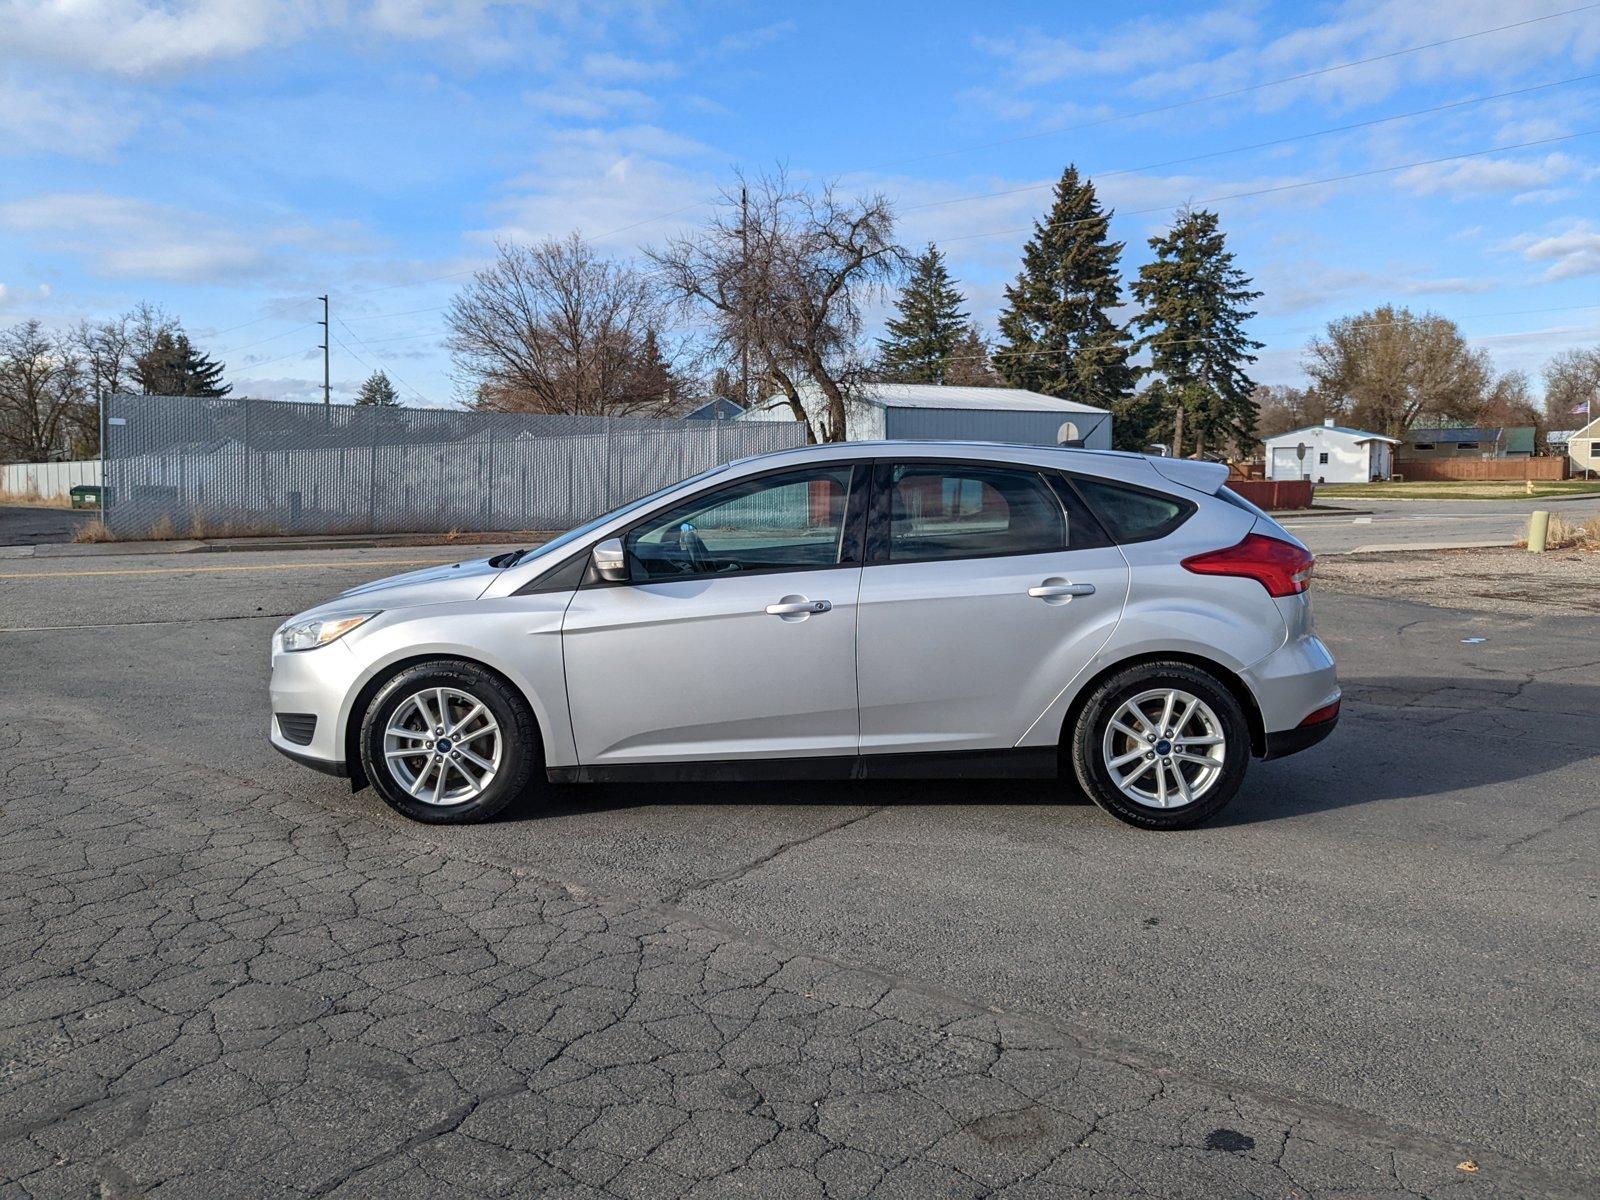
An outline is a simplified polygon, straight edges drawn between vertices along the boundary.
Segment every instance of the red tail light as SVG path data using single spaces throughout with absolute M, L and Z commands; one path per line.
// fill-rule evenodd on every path
M 1260 582 L 1271 596 L 1280 597 L 1303 593 L 1308 587 L 1315 560 L 1312 554 L 1299 546 L 1251 532 L 1236 546 L 1192 556 L 1183 560 L 1181 565 L 1189 571 L 1200 574 L 1246 577 Z

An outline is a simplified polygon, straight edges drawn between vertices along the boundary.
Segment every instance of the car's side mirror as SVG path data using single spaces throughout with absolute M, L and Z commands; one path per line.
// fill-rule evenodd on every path
M 613 582 L 622 582 L 628 580 L 629 574 L 624 547 L 620 538 L 610 538 L 597 543 L 592 550 L 592 561 L 596 574 L 603 580 Z

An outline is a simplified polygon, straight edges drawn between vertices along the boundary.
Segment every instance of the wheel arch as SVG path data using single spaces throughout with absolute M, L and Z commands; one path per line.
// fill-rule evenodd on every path
M 342 743 L 352 791 L 358 791 L 370 785 L 363 766 L 360 746 L 361 728 L 371 702 L 388 682 L 412 667 L 439 662 L 465 662 L 490 674 L 526 703 L 539 740 L 542 761 L 549 762 L 548 733 L 535 699 L 507 673 L 471 654 L 440 651 L 429 651 L 400 658 L 381 665 L 359 688 L 345 718 Z
M 1081 686 L 1066 710 L 1058 735 L 1058 745 L 1064 748 L 1069 746 L 1079 715 L 1099 686 L 1110 677 L 1131 667 L 1166 662 L 1176 662 L 1199 669 L 1212 676 L 1234 696 L 1244 714 L 1249 731 L 1252 756 L 1260 758 L 1266 753 L 1266 735 L 1263 717 L 1256 697 L 1239 674 L 1218 661 L 1193 652 L 1175 650 L 1146 652 L 1119 659 L 1102 667 Z

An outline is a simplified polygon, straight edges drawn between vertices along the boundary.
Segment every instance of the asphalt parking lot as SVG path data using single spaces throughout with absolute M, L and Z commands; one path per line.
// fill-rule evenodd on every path
M 438 549 L 0 560 L 3 779 L 0 1154 L 4 1195 L 470 1195 L 1183 1196 L 1592 1195 L 1600 1183 L 1599 766 L 1600 660 L 1592 620 L 1468 612 L 1323 591 L 1317 608 L 1348 690 L 1339 733 L 1302 757 L 1259 765 L 1219 823 L 1163 837 L 1124 828 L 1063 786 L 946 784 L 596 787 L 566 790 L 494 827 L 426 830 L 279 758 L 264 744 L 267 635 L 282 616 L 365 579 L 447 559 Z

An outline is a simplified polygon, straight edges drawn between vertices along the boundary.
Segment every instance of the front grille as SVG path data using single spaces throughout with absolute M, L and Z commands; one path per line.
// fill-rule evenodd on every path
M 276 719 L 281 733 L 288 741 L 301 745 L 308 745 L 313 739 L 317 718 L 313 714 L 278 713 Z

